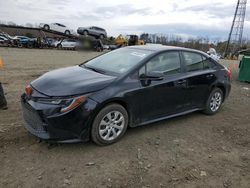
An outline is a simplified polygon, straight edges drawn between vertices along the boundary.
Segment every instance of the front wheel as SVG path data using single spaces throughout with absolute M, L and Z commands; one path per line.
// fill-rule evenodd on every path
M 62 49 L 62 44 L 58 44 L 57 47 L 58 49 Z
M 85 30 L 83 33 L 84 36 L 87 36 L 88 35 L 88 31 Z
M 206 103 L 206 106 L 204 112 L 205 114 L 212 115 L 216 113 L 220 110 L 223 100 L 223 93 L 221 89 L 220 88 L 216 88 L 214 89 L 213 89 Z
M 97 115 L 94 120 L 92 127 L 91 134 L 92 139 L 96 144 L 101 145 L 108 145 L 117 142 L 124 134 L 125 133 L 128 126 L 128 114 L 125 108 L 118 104 L 110 104 L 102 109 Z
M 44 29 L 46 30 L 50 30 L 50 29 L 49 25 L 44 25 Z
M 102 34 L 100 35 L 100 39 L 104 39 L 105 36 Z

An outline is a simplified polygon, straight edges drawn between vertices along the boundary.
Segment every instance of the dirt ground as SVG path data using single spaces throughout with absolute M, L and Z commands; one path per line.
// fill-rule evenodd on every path
M 5 63 L 5 70 L 0 72 L 0 76 L 10 108 L 6 111 L 0 111 L 0 187 L 123 187 L 160 187 L 241 187 L 250 188 L 250 84 L 237 82 L 237 62 L 231 61 L 223 61 L 227 66 L 234 69 L 234 79 L 232 83 L 232 90 L 230 96 L 219 113 L 214 116 L 206 116 L 199 112 L 137 128 L 129 129 L 120 142 L 106 147 L 99 147 L 91 142 L 85 143 L 52 145 L 43 142 L 39 143 L 37 139 L 28 133 L 23 126 L 20 103 L 20 96 L 29 82 L 47 71 L 62 67 L 78 64 L 98 54 L 93 52 L 82 52 L 51 50 L 44 50 L 0 48 L 0 53 Z

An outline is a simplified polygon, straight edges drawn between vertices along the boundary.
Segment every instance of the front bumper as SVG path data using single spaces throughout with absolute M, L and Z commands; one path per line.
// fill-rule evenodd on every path
M 31 106 L 23 100 L 22 99 L 22 104 L 23 116 L 25 123 L 24 125 L 27 130 L 32 134 L 42 139 L 50 139 L 50 135 L 48 132 L 47 128 L 48 124 L 39 116 L 38 112 L 33 109 L 32 106 Z
M 23 95 L 21 98 L 22 109 L 23 111 L 23 116 L 25 123 L 25 128 L 32 134 L 39 138 L 44 140 L 59 141 L 63 141 L 78 140 L 85 141 L 89 140 L 91 123 L 92 121 L 92 116 L 97 105 L 95 101 L 88 99 L 81 105 L 71 111 L 64 113 L 58 113 L 58 106 L 54 105 L 43 104 L 29 100 Z

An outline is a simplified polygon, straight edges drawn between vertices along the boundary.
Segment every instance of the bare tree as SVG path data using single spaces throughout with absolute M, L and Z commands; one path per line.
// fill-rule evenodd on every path
M 13 26 L 17 26 L 17 24 L 11 21 L 10 21 L 6 23 L 8 24 L 7 25 Z

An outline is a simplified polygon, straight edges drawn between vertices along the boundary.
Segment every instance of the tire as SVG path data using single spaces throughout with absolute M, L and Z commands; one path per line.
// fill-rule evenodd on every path
M 125 133 L 128 126 L 128 114 L 125 108 L 118 104 L 113 103 L 107 106 L 100 110 L 100 111 L 96 116 L 93 122 L 91 131 L 91 135 L 92 141 L 101 146 L 112 144 L 118 141 L 124 134 Z
M 24 46 L 20 43 L 18 44 L 17 45 L 18 48 L 22 48 Z
M 33 45 L 30 43 L 28 43 L 27 46 L 27 48 L 33 48 Z
M 213 115 L 217 113 L 220 109 L 223 102 L 223 95 L 224 97 L 222 90 L 219 88 L 214 88 L 210 94 L 208 100 L 207 100 L 205 108 L 203 112 L 208 115 Z
M 50 29 L 49 25 L 44 25 L 44 29 L 46 30 L 50 30 Z
M 102 33 L 99 38 L 102 39 L 104 39 L 104 35 Z
M 62 49 L 62 44 L 58 44 L 57 47 L 58 49 Z
M 66 30 L 65 33 L 66 35 L 70 35 L 70 31 L 68 30 Z
M 88 31 L 84 30 L 86 31 L 83 31 L 83 35 L 86 36 L 88 35 Z

